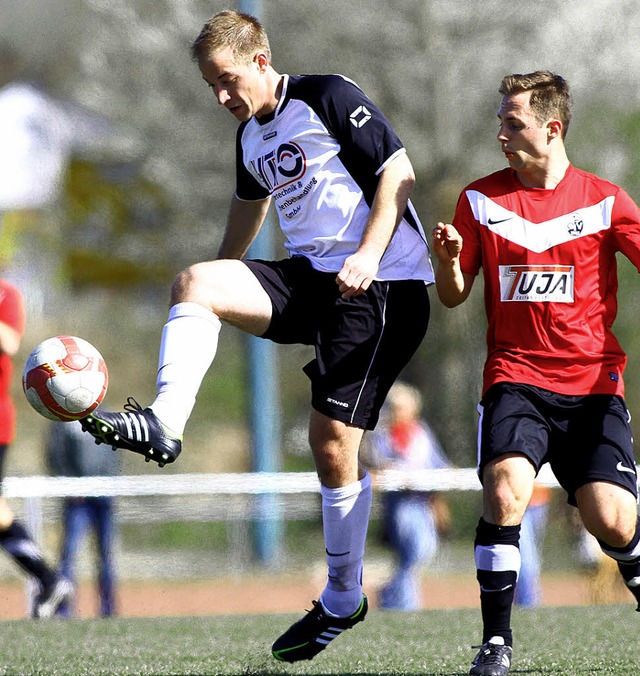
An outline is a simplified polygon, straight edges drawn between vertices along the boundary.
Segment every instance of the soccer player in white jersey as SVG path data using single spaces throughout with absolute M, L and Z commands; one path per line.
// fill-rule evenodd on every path
M 372 495 L 371 478 L 358 462 L 359 446 L 365 430 L 374 428 L 388 390 L 423 339 L 429 318 L 428 283 L 434 282 L 427 241 L 409 199 L 415 178 L 407 153 L 385 117 L 354 83 L 339 75 L 290 76 L 278 74 L 272 65 L 268 39 L 261 25 L 250 15 L 225 10 L 206 22 L 191 52 L 216 101 L 237 119 L 237 182 L 218 259 L 192 266 L 177 277 L 172 290 L 172 307 L 162 335 L 156 398 L 144 411 L 133 400 L 121 414 L 99 410 L 83 421 L 84 428 L 102 442 L 137 452 L 162 464 L 173 461 L 181 451 L 183 433 L 202 380 L 214 358 L 221 322 L 227 322 L 249 333 L 277 342 L 315 345 L 317 357 L 303 369 L 311 380 L 310 444 L 321 484 L 323 522 L 328 570 L 327 584 L 312 610 L 273 644 L 274 657 L 289 662 L 312 658 L 342 632 L 365 618 L 368 603 L 362 592 L 363 556 Z M 273 200 L 290 257 L 280 262 L 243 259 Z
M 509 673 L 512 653 L 511 609 L 520 562 L 518 545 L 520 525 L 540 467 L 548 461 L 562 487 L 605 553 L 615 559 L 630 591 L 640 602 L 640 530 L 638 526 L 636 470 L 627 408 L 624 399 L 623 372 L 627 358 L 611 330 L 616 314 L 616 252 L 622 253 L 640 270 L 640 210 L 620 187 L 572 166 L 567 156 L 564 141 L 571 117 L 571 99 L 565 79 L 545 70 L 528 74 L 507 76 L 502 80 L 498 141 L 509 167 L 472 183 L 460 195 L 452 225 L 437 224 L 433 239 L 437 257 L 436 286 L 442 302 L 451 308 L 465 301 L 481 268 L 484 276 L 488 350 L 480 405 L 478 470 L 483 486 L 483 512 L 476 532 L 475 555 L 483 621 L 482 645 L 470 671 L 471 675 L 502 676 Z

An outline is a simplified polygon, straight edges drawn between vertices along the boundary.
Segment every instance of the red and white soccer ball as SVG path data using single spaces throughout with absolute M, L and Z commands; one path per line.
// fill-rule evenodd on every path
M 84 339 L 70 336 L 57 336 L 43 341 L 32 352 L 26 361 L 23 372 L 23 387 L 27 400 L 36 411 L 48 419 L 62 421 L 78 420 L 84 418 L 100 404 L 106 393 L 108 385 L 108 373 L 106 363 L 97 349 Z

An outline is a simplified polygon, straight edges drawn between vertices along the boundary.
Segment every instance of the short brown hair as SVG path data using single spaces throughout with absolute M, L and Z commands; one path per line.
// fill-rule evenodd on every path
M 232 49 L 235 58 L 239 61 L 244 61 L 252 59 L 256 51 L 264 51 L 271 61 L 271 52 L 268 38 L 262 25 L 256 18 L 248 14 L 229 10 L 225 10 L 215 15 L 206 22 L 191 48 L 192 58 L 197 61 L 206 56 L 217 52 L 228 47 Z
M 559 119 L 563 124 L 562 137 L 565 138 L 572 116 L 572 102 L 567 81 L 560 76 L 549 71 L 542 70 L 526 74 L 513 74 L 505 76 L 502 81 L 498 92 L 505 96 L 516 94 L 527 91 L 531 91 L 530 102 L 530 107 L 536 118 L 542 123 L 552 118 Z

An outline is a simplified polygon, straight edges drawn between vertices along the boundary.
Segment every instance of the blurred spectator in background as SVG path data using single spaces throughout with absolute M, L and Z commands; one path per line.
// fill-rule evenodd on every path
M 434 555 L 438 546 L 439 536 L 448 530 L 450 522 L 448 505 L 442 495 L 411 490 L 387 491 L 383 496 L 383 508 L 384 538 L 394 550 L 396 557 L 396 564 L 392 579 L 380 590 L 378 604 L 382 608 L 410 611 L 416 610 L 422 607 L 420 576 L 421 569 Z M 389 469 L 413 472 L 417 470 L 446 468 L 451 466 L 435 436 L 425 421 L 421 419 L 422 397 L 416 388 L 399 382 L 392 387 L 387 397 L 381 423 L 371 436 L 370 461 L 372 469 L 381 470 Z
M 60 605 L 71 595 L 72 587 L 68 582 L 60 577 L 45 561 L 38 548 L 20 521 L 16 519 L 5 498 L 0 496 L 0 544 L 5 550 L 32 579 L 37 581 L 38 589 L 31 613 L 36 618 L 47 618 L 52 616 Z M 10 386 L 13 370 L 12 358 L 18 351 L 26 323 L 24 304 L 20 291 L 6 280 L 0 279 L 0 482 L 4 475 L 4 464 L 8 448 L 15 438 L 15 409 L 10 390 Z
M 79 552 L 88 531 L 92 530 L 95 534 L 98 576 L 99 607 L 101 617 L 116 615 L 114 548 L 116 526 L 114 515 L 114 501 L 112 497 L 102 496 L 85 497 L 66 497 L 63 504 L 63 537 L 61 551 L 60 574 L 77 589 L 76 565 Z M 118 453 L 98 451 L 92 438 L 83 433 L 79 422 L 53 423 L 47 442 L 46 457 L 50 473 L 55 476 L 79 477 L 116 476 L 120 470 Z M 61 605 L 59 614 L 63 616 L 74 616 L 75 610 L 70 601 Z
M 542 560 L 542 547 L 547 522 L 551 489 L 539 483 L 536 483 L 527 509 L 522 520 L 519 545 L 521 558 L 521 564 L 515 591 L 514 603 L 524 607 L 535 607 L 540 605 L 542 601 L 541 570 Z

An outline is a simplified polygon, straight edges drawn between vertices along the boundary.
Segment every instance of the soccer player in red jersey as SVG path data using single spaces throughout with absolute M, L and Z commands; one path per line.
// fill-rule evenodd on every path
M 58 574 L 44 559 L 40 551 L 20 521 L 16 519 L 6 499 L 0 495 L 0 545 L 29 576 L 34 579 L 39 588 L 32 610 L 33 618 L 47 618 L 52 617 L 60 605 L 72 595 L 72 585 Z M 19 348 L 25 327 L 25 309 L 22 295 L 18 288 L 4 279 L 0 279 L 0 491 L 3 476 L 5 459 L 9 445 L 14 441 L 16 426 L 16 415 L 10 387 L 13 370 L 13 358 Z
M 623 382 L 626 357 L 611 329 L 617 310 L 616 252 L 623 253 L 640 271 L 640 210 L 621 188 L 571 165 L 564 143 L 571 116 L 571 98 L 566 80 L 550 71 L 540 71 L 524 75 L 509 75 L 502 80 L 498 140 L 509 167 L 470 184 L 460 195 L 452 225 L 439 223 L 432 236 L 438 264 L 436 283 L 439 297 L 446 306 L 455 307 L 467 298 L 482 267 L 488 330 L 479 425 L 479 475 L 483 485 L 483 513 L 476 532 L 475 555 L 483 621 L 483 643 L 471 669 L 473 676 L 503 676 L 509 672 L 512 653 L 511 610 L 520 563 L 519 530 L 540 467 L 547 461 L 590 532 L 597 538 L 604 553 L 615 559 L 630 591 L 640 602 L 640 531 L 638 525 L 636 468 Z

